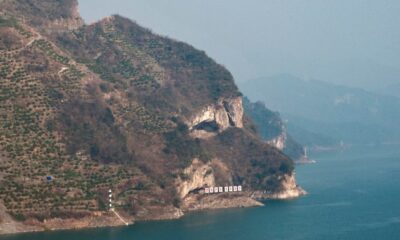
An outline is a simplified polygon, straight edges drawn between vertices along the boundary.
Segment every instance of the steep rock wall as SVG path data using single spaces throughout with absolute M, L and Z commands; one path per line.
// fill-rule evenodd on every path
M 190 166 L 183 170 L 184 177 L 179 179 L 177 185 L 177 191 L 181 199 L 182 199 L 193 190 L 201 188 L 207 186 L 215 186 L 215 179 L 213 170 L 210 163 L 206 163 L 208 164 L 203 163 L 195 158 Z
M 281 183 L 281 190 L 276 192 L 270 192 L 266 191 L 262 192 L 259 191 L 252 194 L 252 198 L 259 199 L 289 199 L 298 197 L 307 194 L 307 192 L 298 185 L 295 178 L 295 174 L 293 172 L 292 174 L 288 174 L 281 176 L 277 177 L 280 179 L 278 179 Z
M 281 134 L 274 138 L 266 142 L 273 146 L 282 151 L 286 146 L 287 136 L 285 129 Z
M 222 132 L 228 128 L 231 127 L 243 128 L 243 111 L 242 100 L 241 96 L 236 98 L 228 99 L 220 99 L 214 104 L 208 106 L 204 108 L 191 119 L 187 123 L 193 137 L 204 138 L 214 136 L 218 133 Z
M 178 193 L 181 199 L 184 199 L 192 193 L 197 193 L 201 189 L 205 187 L 215 186 L 219 186 L 232 184 L 232 174 L 231 170 L 224 162 L 216 158 L 206 163 L 194 158 L 191 165 L 183 170 L 183 174 L 177 180 L 176 184 Z

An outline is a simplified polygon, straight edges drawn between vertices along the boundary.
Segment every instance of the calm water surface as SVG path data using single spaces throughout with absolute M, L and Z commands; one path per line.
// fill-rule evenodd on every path
M 285 201 L 268 201 L 265 207 L 257 208 L 223 210 L 202 212 L 188 215 L 181 219 L 172 221 L 148 222 L 139 223 L 128 227 L 95 229 L 74 231 L 49 232 L 0 237 L 1 240 L 93 240 L 164 239 L 168 240 L 189 239 L 224 239 L 228 240 L 243 239 L 343 239 L 400 239 L 400 148 L 396 146 L 354 148 L 341 152 L 315 153 L 311 156 L 318 161 L 316 164 L 297 166 L 297 174 L 298 182 L 310 193 L 306 196 L 298 199 Z

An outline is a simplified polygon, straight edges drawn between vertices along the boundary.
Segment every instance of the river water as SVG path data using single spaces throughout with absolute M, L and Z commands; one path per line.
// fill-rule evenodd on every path
M 151 222 L 140 222 L 128 227 L 108 228 L 71 231 L 47 232 L 0 237 L 1 240 L 93 240 L 164 239 L 168 240 L 189 239 L 223 239 L 230 240 L 241 239 L 245 240 L 256 239 L 350 239 L 354 240 L 381 239 L 400 239 L 400 148 L 396 146 L 383 146 L 378 147 L 359 147 L 337 152 L 311 153 L 311 157 L 318 162 L 314 164 L 297 166 L 296 171 L 299 184 L 310 193 L 305 196 L 294 200 L 278 201 L 268 201 L 264 207 L 241 209 L 220 210 L 192 213 L 178 220 Z

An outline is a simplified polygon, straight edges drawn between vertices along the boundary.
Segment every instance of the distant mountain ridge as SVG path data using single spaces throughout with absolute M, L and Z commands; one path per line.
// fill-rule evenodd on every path
M 387 95 L 396 97 L 400 97 L 400 83 L 396 83 L 398 84 L 391 84 L 388 86 L 384 86 L 378 89 L 377 88 L 377 93 L 385 95 Z
M 260 100 L 266 102 L 273 109 L 279 109 L 284 118 L 288 119 L 288 128 L 294 130 L 293 133 L 300 132 L 295 130 L 297 128 L 305 130 L 310 133 L 317 134 L 324 138 L 332 138 L 326 142 L 334 140 L 337 144 L 341 141 L 354 144 L 397 142 L 400 140 L 400 132 L 397 127 L 397 123 L 400 118 L 400 99 L 396 97 L 377 94 L 365 91 L 361 89 L 333 85 L 325 82 L 314 80 L 305 80 L 288 75 L 281 75 L 269 78 L 262 78 L 249 81 L 241 86 L 241 90 L 253 100 Z M 293 136 L 302 143 L 301 136 L 295 135 Z

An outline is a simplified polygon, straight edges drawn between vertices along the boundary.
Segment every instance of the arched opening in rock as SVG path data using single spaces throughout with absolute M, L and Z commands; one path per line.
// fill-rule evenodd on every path
M 194 130 L 203 130 L 207 132 L 218 132 L 219 128 L 219 127 L 216 121 L 206 121 L 202 122 L 193 127 Z
M 196 188 L 189 191 L 187 195 L 196 194 L 200 194 L 200 191 L 204 190 L 204 187 L 199 187 L 201 188 Z

